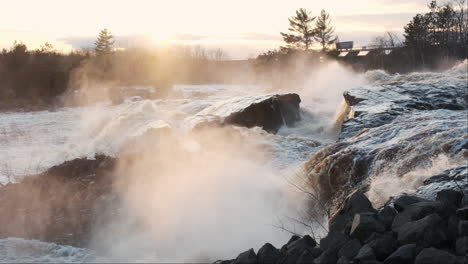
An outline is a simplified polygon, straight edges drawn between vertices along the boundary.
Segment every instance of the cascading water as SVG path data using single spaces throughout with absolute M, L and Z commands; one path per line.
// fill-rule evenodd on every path
M 466 89 L 466 62 L 444 73 L 414 73 L 406 75 L 389 75 L 378 70 L 361 75 L 352 74 L 333 64 L 319 73 L 320 81 L 314 80 L 295 90 L 302 98 L 302 120 L 293 127 L 283 127 L 274 135 L 257 128 L 220 128 L 194 135 L 189 132 L 193 124 L 242 108 L 267 96 L 272 91 L 260 86 L 230 86 L 226 85 L 176 86 L 178 97 L 166 100 L 128 100 L 120 105 L 103 104 L 98 106 L 62 109 L 29 113 L 0 113 L 0 169 L 1 182 L 14 181 L 23 176 L 39 172 L 70 159 L 102 153 L 114 156 L 127 147 L 128 143 L 151 130 L 168 129 L 173 139 L 145 144 L 149 151 L 134 166 L 121 165 L 116 173 L 131 179 L 129 185 L 119 190 L 124 198 L 122 215 L 107 226 L 99 227 L 90 247 L 99 251 L 105 261 L 212 261 L 218 258 L 232 258 L 239 252 L 251 247 L 257 248 L 267 241 L 278 245 L 285 242 L 290 235 L 273 226 L 280 217 L 293 216 L 302 209 L 301 194 L 284 180 L 320 149 L 331 144 L 336 140 L 342 120 L 349 118 L 349 105 L 339 105 L 343 91 L 355 88 L 370 91 L 384 88 L 393 93 L 390 101 L 377 97 L 368 97 L 368 114 L 385 113 L 395 108 L 399 101 L 408 99 L 405 90 L 425 86 L 429 95 L 439 87 L 450 87 L 456 92 Z M 373 147 L 386 150 L 409 138 L 414 139 L 419 148 L 403 146 L 401 154 L 405 156 L 385 164 L 377 160 L 367 172 L 370 179 L 384 179 L 380 176 L 403 169 L 421 151 L 429 152 L 430 144 L 437 144 L 451 136 L 463 139 L 460 131 L 466 128 L 461 119 L 463 113 L 450 110 L 434 110 L 437 112 L 409 113 L 394 122 L 345 140 L 349 150 L 343 149 L 343 153 L 369 153 Z M 0 240 L 0 261 L 9 262 L 15 260 L 32 262 L 99 261 L 96 251 L 31 240 L 9 238 Z M 447 127 L 445 134 L 427 135 L 416 139 L 412 133 L 427 126 Z M 432 163 L 418 163 L 419 169 L 460 163 L 459 156 L 450 156 L 446 162 L 440 158 Z M 354 131 L 352 125 L 357 119 L 345 123 L 345 131 Z M 338 70 L 346 80 L 337 81 L 332 76 Z M 137 233 L 131 224 L 136 222 L 145 228 Z M 372 190 L 377 190 L 383 183 L 373 180 Z M 383 182 L 386 186 L 393 184 L 401 186 L 396 180 Z M 408 172 L 399 171 L 399 175 L 409 175 Z M 440 122 L 439 116 L 450 118 Z M 297 227 L 297 232 L 304 232 L 303 228 Z M 392 127 L 391 133 L 384 127 Z

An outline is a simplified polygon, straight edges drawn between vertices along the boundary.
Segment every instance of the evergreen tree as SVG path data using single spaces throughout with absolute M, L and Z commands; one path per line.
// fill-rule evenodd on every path
M 332 44 L 336 42 L 337 38 L 334 34 L 333 35 L 335 29 L 332 25 L 332 22 L 328 13 L 324 10 L 322 10 L 319 17 L 318 18 L 315 23 L 316 28 L 315 31 L 315 37 L 314 35 L 315 40 L 319 42 L 321 44 L 323 52 L 324 51 L 326 51 L 327 47 Z
M 285 33 L 281 32 L 284 41 L 288 44 L 288 48 L 298 48 L 308 50 L 312 44 L 315 31 L 312 24 L 315 18 L 311 16 L 310 12 L 303 8 L 296 11 L 296 15 L 288 19 L 290 26 L 288 29 L 290 33 Z
M 111 35 L 110 31 L 106 29 L 104 29 L 100 31 L 100 32 L 96 42 L 95 43 L 95 50 L 97 55 L 100 55 L 107 54 L 111 53 L 113 44 L 114 44 L 114 39 L 113 35 Z

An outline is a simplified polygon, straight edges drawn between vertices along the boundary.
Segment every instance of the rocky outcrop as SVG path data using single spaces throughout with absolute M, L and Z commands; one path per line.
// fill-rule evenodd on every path
M 457 215 L 460 210 L 464 210 L 460 202 L 465 196 L 462 191 L 454 189 L 448 189 L 437 192 L 438 200 L 421 200 L 414 196 L 405 195 L 408 198 L 391 199 L 385 207 L 377 209 L 369 208 L 370 203 L 362 192 L 356 191 L 349 196 L 330 220 L 328 235 L 320 240 L 319 246 L 309 235 L 303 237 L 293 236 L 288 243 L 278 250 L 268 243 L 260 249 L 257 256 L 252 249 L 241 254 L 235 260 L 221 261 L 217 263 L 265 263 L 265 255 L 269 256 L 269 263 L 331 263 L 382 263 L 386 264 L 401 263 L 466 263 L 468 256 L 463 216 Z M 351 226 L 350 230 L 338 225 L 334 225 L 332 219 L 344 215 L 344 226 Z M 414 203 L 396 210 L 394 206 L 399 201 L 414 201 Z M 450 235 L 450 230 L 457 227 L 460 231 L 454 235 Z M 401 218 L 406 219 L 406 223 L 399 223 Z M 446 199 L 449 197 L 458 197 L 455 199 Z M 389 220 L 394 224 L 385 224 Z M 454 218 L 454 222 L 447 220 Z M 414 208 L 419 208 L 415 212 Z
M 266 131 L 275 134 L 282 125 L 292 126 L 301 119 L 299 105 L 301 101 L 297 94 L 278 94 L 276 95 L 268 95 L 241 97 L 219 102 L 202 110 L 193 117 L 187 118 L 186 123 L 193 128 L 200 128 L 208 126 L 225 125 L 232 125 L 241 126 L 249 128 L 254 127 L 260 127 Z
M 99 221 L 97 211 L 101 214 L 117 203 L 117 197 L 112 191 L 113 180 L 112 173 L 115 163 L 115 159 L 100 155 L 92 159 L 75 159 L 53 167 L 47 171 L 38 175 L 26 177 L 17 183 L 11 183 L 0 187 L 0 238 L 19 237 L 82 247 L 86 246 L 92 235 L 94 225 Z
M 439 156 L 448 157 L 456 165 L 464 165 L 464 160 L 468 155 L 468 139 L 466 135 L 467 125 L 466 121 L 467 111 L 466 101 L 462 95 L 466 89 L 466 75 L 462 78 L 446 78 L 446 75 L 437 75 L 437 82 L 430 84 L 421 79 L 413 80 L 408 76 L 402 82 L 389 82 L 353 90 L 346 92 L 343 97 L 350 108 L 352 118 L 344 121 L 340 135 L 340 140 L 324 148 L 311 157 L 305 165 L 305 173 L 310 186 L 319 186 L 320 197 L 325 201 L 329 201 L 335 198 L 343 192 L 348 193 L 357 187 L 365 188 L 367 184 L 366 180 L 369 176 L 390 175 L 400 177 L 419 168 L 431 167 L 434 159 Z

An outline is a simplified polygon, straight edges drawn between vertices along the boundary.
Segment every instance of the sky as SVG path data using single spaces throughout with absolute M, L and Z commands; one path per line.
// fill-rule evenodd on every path
M 15 40 L 21 41 L 33 50 L 46 42 L 52 43 L 57 50 L 64 51 L 81 48 L 91 48 L 99 31 L 104 28 L 108 28 L 116 38 L 116 44 L 121 47 L 138 46 L 155 46 L 175 43 L 183 45 L 198 45 L 208 48 L 222 48 L 232 59 L 241 59 L 255 56 L 262 52 L 276 48 L 283 44 L 279 33 L 287 31 L 288 20 L 298 8 L 306 8 L 317 16 L 323 8 L 329 12 L 336 28 L 336 33 L 341 41 L 353 40 L 357 46 L 368 45 L 374 37 L 389 31 L 401 34 L 404 26 L 415 14 L 426 12 L 428 0 L 355 0 L 351 1 L 335 0 L 324 1 L 320 0 L 191 0 L 82 0 L 78 1 L 64 0 L 26 0 L 20 1 L 0 0 L 0 48 L 9 48 Z

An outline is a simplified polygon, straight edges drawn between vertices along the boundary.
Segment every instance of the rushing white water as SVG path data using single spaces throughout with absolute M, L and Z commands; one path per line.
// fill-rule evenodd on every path
M 0 182 L 15 181 L 21 176 L 37 173 L 68 160 L 85 156 L 92 158 L 97 152 L 115 156 L 127 142 L 153 128 L 168 128 L 180 139 L 181 149 L 160 150 L 164 155 L 173 160 L 183 155 L 184 168 L 167 170 L 158 167 L 159 178 L 136 184 L 127 192 L 127 203 L 134 217 L 139 217 L 151 227 L 142 234 L 125 233 L 129 219 L 119 219 L 117 226 L 121 233 L 113 229 L 104 229 L 95 242 L 107 252 L 106 258 L 97 258 L 94 251 L 17 238 L 0 239 L 0 261 L 7 262 L 130 261 L 211 261 L 215 258 L 233 258 L 234 254 L 251 247 L 257 248 L 267 241 L 280 246 L 290 235 L 270 226 L 275 224 L 276 217 L 294 213 L 294 207 L 300 203 L 297 197 L 288 198 L 288 185 L 283 179 L 322 147 L 335 141 L 337 136 L 333 129 L 335 111 L 342 99 L 342 92 L 360 86 L 371 87 L 398 83 L 402 87 L 410 89 L 412 85 L 447 85 L 460 86 L 460 75 L 464 73 L 465 63 L 445 73 L 415 73 L 407 75 L 389 75 L 380 71 L 369 72 L 364 75 L 350 73 L 334 63 L 316 74 L 302 87 L 292 88 L 286 92 L 298 92 L 302 99 L 302 121 L 294 127 L 282 127 L 275 136 L 257 128 L 235 128 L 235 132 L 242 140 L 204 146 L 200 142 L 210 143 L 209 136 L 201 141 L 188 135 L 188 131 L 199 118 L 205 118 L 211 114 L 220 114 L 240 108 L 269 94 L 278 92 L 265 87 L 246 85 L 213 85 L 175 86 L 176 97 L 166 100 L 140 100 L 131 97 L 121 105 L 102 104 L 94 106 L 25 113 L 0 113 Z M 150 156 L 142 160 L 141 164 L 166 164 L 170 159 Z M 151 172 L 144 167 L 128 169 L 124 172 L 141 177 Z M 135 195 L 145 190 L 152 194 L 142 197 Z M 181 211 L 164 207 L 185 208 Z M 381 104 L 375 111 L 385 110 Z M 147 217 L 147 211 L 151 211 L 153 215 Z M 170 233 L 163 232 L 162 229 L 169 229 Z M 338 72 L 341 78 L 335 78 Z

